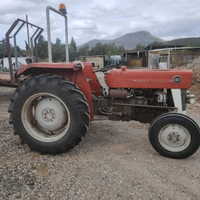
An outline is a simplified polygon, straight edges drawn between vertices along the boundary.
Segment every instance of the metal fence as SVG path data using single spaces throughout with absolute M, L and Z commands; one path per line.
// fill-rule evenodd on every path
M 188 48 L 184 47 L 182 48 L 173 48 L 161 49 L 149 51 L 148 67 L 151 69 L 171 69 L 175 68 L 184 69 L 189 69 L 194 71 L 195 72 L 200 72 L 200 48 Z

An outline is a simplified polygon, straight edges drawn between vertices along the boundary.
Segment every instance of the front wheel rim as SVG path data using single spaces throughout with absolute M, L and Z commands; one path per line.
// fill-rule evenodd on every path
M 23 126 L 30 135 L 37 140 L 43 142 L 54 142 L 59 140 L 66 135 L 70 127 L 70 113 L 67 107 L 63 101 L 61 99 L 54 95 L 49 93 L 37 93 L 28 98 L 23 105 L 21 113 Z M 54 103 L 46 105 L 45 105 L 48 100 L 48 98 L 52 100 L 53 100 Z M 37 108 L 41 103 L 41 101 L 44 101 L 43 105 L 38 109 Z M 57 117 L 61 117 L 56 120 L 54 119 Z M 62 123 L 60 123 L 60 120 L 62 120 Z M 56 128 L 54 128 L 54 125 L 56 125 Z
M 186 128 L 181 125 L 177 124 L 170 124 L 165 126 L 159 131 L 158 138 L 161 145 L 163 147 L 167 150 L 173 152 L 179 152 L 184 150 L 190 145 L 191 141 L 191 137 L 189 132 Z

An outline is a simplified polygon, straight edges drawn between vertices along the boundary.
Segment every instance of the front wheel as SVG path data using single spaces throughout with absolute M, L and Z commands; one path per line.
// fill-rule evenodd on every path
M 152 122 L 150 127 L 149 130 L 149 138 L 150 142 L 155 150 L 162 155 L 166 157 L 178 159 L 180 159 L 188 157 L 195 153 L 199 147 L 200 141 L 200 133 L 198 125 L 190 118 L 187 116 L 181 114 L 175 113 L 168 113 L 163 115 L 162 115 L 157 118 Z
M 13 124 L 15 134 L 18 134 L 23 143 L 27 143 L 31 150 L 35 150 L 44 153 L 50 153 L 54 154 L 67 151 L 79 143 L 86 132 L 89 124 L 89 108 L 84 95 L 79 91 L 78 87 L 64 78 L 58 76 L 44 75 L 39 75 L 41 76 L 31 78 L 19 86 L 11 98 L 11 103 L 8 111 L 10 112 L 10 123 Z

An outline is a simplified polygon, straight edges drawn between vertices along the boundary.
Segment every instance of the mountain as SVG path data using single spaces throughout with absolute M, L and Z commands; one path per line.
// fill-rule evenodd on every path
M 161 39 L 152 35 L 150 32 L 144 31 L 138 31 L 140 32 L 130 33 L 126 34 L 118 38 L 111 40 L 99 40 L 95 39 L 87 42 L 86 45 L 87 43 L 90 47 L 91 48 L 93 47 L 99 42 L 103 44 L 108 43 L 108 44 L 113 43 L 115 43 L 116 46 L 119 46 L 124 45 L 124 48 L 127 49 L 133 49 L 135 48 L 137 44 L 147 45 L 154 42 L 154 41 L 163 42 L 165 41 Z M 84 44 L 79 46 L 77 47 L 79 48 L 85 45 Z
M 190 38 L 185 38 L 175 39 L 170 41 L 166 41 L 162 44 L 167 45 L 178 45 L 187 46 L 189 44 L 193 44 L 193 46 L 195 46 L 194 44 L 200 44 L 200 37 L 194 37 Z

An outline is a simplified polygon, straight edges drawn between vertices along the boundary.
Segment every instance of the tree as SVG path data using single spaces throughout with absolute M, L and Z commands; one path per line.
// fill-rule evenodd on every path
M 89 56 L 89 45 L 88 44 L 84 44 L 84 46 L 80 47 L 78 51 L 78 56 Z
M 61 45 L 61 40 L 58 38 L 56 38 L 56 44 Z
M 109 45 L 109 50 L 107 54 L 110 58 L 111 55 L 120 55 L 124 53 L 125 51 L 124 46 L 122 45 L 118 47 L 113 43 Z
M 140 51 L 145 50 L 143 49 L 147 46 L 141 44 L 137 44 L 134 50 L 135 51 Z
M 163 42 L 155 41 L 152 43 L 148 44 L 148 46 L 159 46 L 163 45 Z
M 186 47 L 199 47 L 200 46 L 200 42 L 195 40 L 189 40 L 187 43 Z
M 77 51 L 76 42 L 75 41 L 73 37 L 72 36 L 71 41 L 69 47 L 69 61 L 71 62 L 77 59 L 77 54 L 78 56 Z
M 71 38 L 70 47 L 73 48 L 77 53 L 77 48 L 76 43 L 73 37 Z
M 58 38 L 56 38 L 56 43 L 54 44 L 52 44 L 52 58 L 53 62 L 57 62 L 61 61 L 62 56 L 65 55 L 66 51 L 65 46 L 64 44 L 61 44 L 61 40 Z
M 38 55 L 38 56 L 40 59 L 44 59 L 48 57 L 48 44 L 44 37 L 45 36 L 40 35 L 38 39 L 37 49 Z
M 110 44 L 106 44 L 106 43 L 102 45 L 100 42 L 96 44 L 95 47 L 93 47 L 89 53 L 91 56 L 98 55 L 106 55 L 110 57 L 112 55 L 120 55 L 125 52 L 124 46 L 123 45 L 119 46 L 119 47 L 115 45 L 115 43 Z
M 17 45 L 16 47 L 17 51 L 17 55 L 21 55 L 22 53 L 22 52 L 19 46 Z M 11 53 L 15 54 L 15 48 L 13 47 L 11 47 Z
M 93 46 L 90 52 L 90 55 L 102 55 L 102 51 L 103 47 L 101 43 L 99 41 L 95 46 L 94 48 Z
M 0 44 L 0 54 L 2 54 L 3 55 L 6 51 L 7 49 L 6 40 L 3 40 Z
M 45 42 L 46 41 L 43 35 L 40 35 L 38 39 L 38 43 L 43 42 Z

